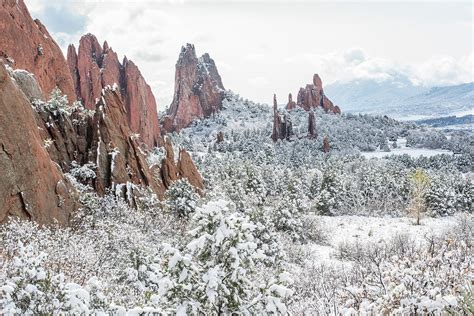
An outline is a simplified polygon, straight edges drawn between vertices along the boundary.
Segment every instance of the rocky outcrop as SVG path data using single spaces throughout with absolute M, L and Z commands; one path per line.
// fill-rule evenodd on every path
M 289 93 L 287 107 L 286 105 L 287 110 L 291 110 L 296 108 L 296 102 L 292 100 L 292 95 L 293 94 Z
M 122 63 L 119 62 L 117 55 L 105 41 L 102 47 L 95 36 L 88 33 L 81 38 L 77 54 L 74 45 L 68 46 L 68 66 L 73 79 L 77 98 L 81 100 L 87 109 L 95 109 L 103 88 L 110 87 L 117 91 L 125 107 L 128 124 L 132 131 L 140 135 L 140 139 L 150 147 L 162 144 L 161 133 L 158 118 L 156 102 L 150 87 L 146 82 L 136 65 L 125 57 Z
M 225 90 L 220 76 L 214 61 L 207 53 L 197 58 L 194 45 L 188 44 L 182 48 L 176 66 L 174 97 L 166 116 L 162 121 L 162 128 L 168 132 L 178 131 L 187 126 L 194 120 L 208 117 L 221 110 Z
M 46 150 L 45 145 L 37 127 L 31 104 L 25 95 L 9 76 L 3 64 L 0 63 L 0 167 L 2 174 L 0 181 L 0 222 L 4 222 L 10 216 L 34 220 L 42 224 L 50 224 L 56 220 L 61 224 L 67 224 L 70 216 L 77 206 L 75 202 L 75 191 L 63 175 L 59 166 L 51 160 Z
M 311 109 L 308 114 L 308 137 L 311 139 L 313 139 L 317 137 L 316 129 L 315 116 L 313 111 Z
M 172 146 L 164 166 L 149 166 L 146 159 L 147 150 L 136 131 L 145 131 L 140 135 L 146 143 L 153 145 L 161 141 L 155 102 L 151 91 L 136 66 L 125 58 L 123 64 L 119 63 L 116 55 L 105 42 L 102 48 L 90 34 L 83 39 L 83 49 L 77 54 L 73 46 L 68 49 L 69 65 L 64 62 L 63 66 L 68 75 L 72 73 L 69 96 L 86 92 L 88 109 L 69 103 L 59 90 L 53 90 L 54 102 L 44 102 L 36 99 L 44 97 L 43 86 L 50 87 L 38 81 L 39 77 L 24 70 L 7 70 L 3 65 L 4 61 L 13 65 L 12 59 L 17 59 L 15 55 L 7 55 L 2 51 L 0 58 L 0 169 L 2 173 L 0 180 L 0 223 L 12 216 L 31 219 L 46 224 L 57 220 L 60 224 L 67 224 L 71 214 L 77 207 L 77 193 L 63 173 L 83 168 L 87 169 L 87 176 L 77 176 L 78 180 L 90 186 L 100 195 L 108 191 L 127 199 L 131 205 L 135 205 L 135 198 L 140 191 L 138 187 L 150 187 L 161 199 L 172 181 L 185 177 L 202 192 L 204 188 L 203 181 L 190 156 L 185 150 L 181 150 L 177 162 L 174 161 Z M 8 1 L 1 3 L 0 15 L 5 13 L 5 8 L 14 11 L 15 4 Z M 24 42 L 28 37 L 20 34 L 17 46 L 28 47 Z M 25 14 L 29 13 L 21 0 L 16 6 Z M 16 19 L 14 15 L 2 16 L 1 25 L 7 19 Z M 150 118 L 154 118 L 155 125 L 149 125 Z M 40 57 L 46 55 L 49 51 L 41 51 Z M 54 67 L 48 70 L 49 75 L 55 71 Z M 23 31 L 30 32 L 30 28 L 25 26 Z M 41 34 L 48 34 L 45 29 Z
M 1 0 L 0 5 L 0 56 L 9 63 L 12 68 L 17 69 L 24 69 L 30 73 L 34 74 L 42 90 L 45 99 L 56 86 L 69 96 L 69 101 L 74 101 L 76 97 L 74 89 L 73 80 L 68 69 L 66 61 L 59 47 L 39 20 L 33 21 L 23 0 Z
M 339 115 L 341 111 L 339 107 L 336 108 L 332 102 L 328 99 L 324 93 L 321 79 L 318 74 L 314 74 L 312 84 L 307 84 L 305 88 L 300 88 L 297 98 L 297 105 L 308 111 L 312 108 L 322 107 L 326 112 L 339 113 Z
M 163 184 L 165 189 L 169 188 L 173 182 L 179 179 L 186 178 L 190 184 L 197 188 L 198 192 L 202 194 L 204 189 L 203 180 L 192 159 L 188 152 L 184 149 L 180 149 L 177 163 L 174 158 L 174 150 L 170 139 L 167 137 L 165 144 L 166 156 L 162 159 L 160 171 L 161 181 Z
M 276 95 L 274 93 L 273 104 L 273 112 L 274 116 L 273 125 L 272 140 L 275 142 L 279 140 L 289 140 L 291 136 L 293 136 L 292 124 L 289 115 L 285 114 L 281 115 L 279 111 L 278 111 Z
M 326 154 L 327 153 L 330 151 L 330 146 L 329 141 L 327 136 L 325 136 L 323 140 L 323 150 Z
M 220 143 L 224 142 L 224 134 L 221 130 L 217 135 L 217 138 L 216 143 Z
M 34 75 L 22 69 L 16 69 L 12 71 L 13 77 L 17 85 L 18 85 L 29 101 L 32 101 L 36 99 L 42 99 L 43 95 L 42 91 Z

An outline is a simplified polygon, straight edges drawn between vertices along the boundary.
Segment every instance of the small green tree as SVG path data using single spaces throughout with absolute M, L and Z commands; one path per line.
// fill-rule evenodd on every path
M 191 220 L 191 224 L 194 228 L 188 232 L 191 238 L 187 245 L 181 249 L 176 249 L 168 245 L 164 247 L 163 274 L 158 283 L 158 291 L 150 297 L 151 302 L 163 308 L 164 314 L 199 314 L 206 315 L 263 314 L 267 311 L 272 314 L 287 314 L 286 301 L 293 292 L 286 286 L 292 283 L 288 273 L 282 272 L 273 278 L 267 279 L 262 275 L 261 270 L 266 259 L 265 250 L 268 246 L 257 237 L 257 226 L 247 217 L 238 212 L 229 212 L 225 201 L 221 201 L 211 202 L 201 208 L 197 209 Z
M 167 191 L 166 194 L 166 204 L 172 212 L 180 217 L 189 217 L 189 215 L 195 211 L 199 197 L 200 196 L 196 193 L 196 189 L 189 183 L 187 179 L 182 179 L 175 181 Z
M 426 211 L 426 205 L 425 196 L 430 183 L 428 175 L 422 170 L 418 169 L 410 176 L 411 184 L 411 197 L 410 204 L 408 210 L 409 214 L 416 219 L 416 225 L 420 225 L 421 218 L 422 214 Z

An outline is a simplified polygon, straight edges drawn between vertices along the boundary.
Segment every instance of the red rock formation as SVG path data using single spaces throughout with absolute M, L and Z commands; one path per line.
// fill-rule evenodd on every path
M 179 157 L 177 165 L 178 173 L 181 178 L 186 178 L 189 182 L 193 186 L 198 189 L 198 191 L 202 193 L 204 186 L 202 177 L 196 167 L 189 153 L 184 149 L 179 150 Z
M 292 94 L 290 92 L 289 95 L 288 100 L 289 98 L 287 105 L 287 110 L 291 110 L 296 108 L 296 102 L 294 102 L 292 98 Z
M 163 180 L 185 177 L 202 191 L 204 183 L 188 153 L 181 150 L 177 167 L 171 149 L 168 155 L 171 173 L 166 179 L 162 177 L 160 170 L 148 166 L 145 155 L 131 126 L 151 131 L 152 137 L 160 136 L 157 116 L 155 129 L 141 119 L 157 112 L 153 95 L 134 64 L 125 59 L 123 67 L 105 42 L 103 49 L 90 36 L 84 39 L 85 44 L 78 57 L 72 45 L 68 51 L 70 64 L 63 63 L 63 68 L 69 76 L 68 66 L 74 77 L 75 86 L 71 77 L 71 93 L 87 91 L 87 100 L 94 100 L 93 112 L 81 109 L 69 108 L 53 109 L 35 104 L 36 112 L 29 101 L 42 95 L 40 86 L 33 75 L 23 70 L 7 71 L 2 64 L 17 56 L 0 53 L 0 169 L 2 173 L 0 180 L 0 222 L 4 222 L 8 217 L 15 216 L 32 219 L 42 223 L 51 223 L 56 219 L 62 224 L 67 224 L 70 214 L 77 208 L 75 190 L 63 175 L 63 171 L 69 171 L 73 161 L 79 165 L 93 163 L 96 177 L 86 181 L 101 195 L 109 188 L 117 195 L 125 196 L 132 205 L 137 192 L 136 187 L 141 185 L 149 187 L 162 199 L 166 188 Z M 5 29 L 5 21 L 16 17 L 15 2 L 3 1 L 0 8 L 0 26 Z M 31 29 L 26 27 L 12 30 L 20 40 L 17 44 L 21 47 L 30 47 L 23 42 L 29 38 L 20 32 L 24 31 L 28 35 Z M 43 77 L 42 86 L 47 87 L 51 82 L 45 79 L 55 78 L 56 68 L 47 70 L 52 77 Z M 21 0 L 18 4 L 19 12 L 27 13 L 25 4 Z M 116 82 L 118 77 L 122 90 L 107 86 Z M 40 56 L 51 55 L 49 50 L 41 51 Z M 24 59 L 22 53 L 12 52 L 20 56 L 19 61 Z M 0 38 L 11 38 L 2 32 Z M 83 82 L 84 78 L 92 81 L 88 84 Z M 40 34 L 48 34 L 46 30 L 42 29 Z M 59 61 L 50 61 L 53 66 Z M 4 15 L 10 11 L 15 14 Z
M 221 130 L 217 135 L 217 141 L 215 142 L 219 143 L 222 143 L 224 140 L 224 134 Z
M 167 190 L 173 182 L 179 179 L 186 178 L 192 186 L 193 185 L 202 195 L 204 188 L 203 179 L 193 162 L 191 157 L 185 149 L 180 149 L 177 163 L 175 162 L 174 155 L 174 150 L 170 139 L 168 137 L 165 142 L 166 156 L 162 159 L 160 171 L 161 181 Z
M 194 120 L 208 117 L 221 110 L 225 90 L 220 76 L 217 70 L 215 63 L 207 53 L 198 59 L 193 45 L 187 43 L 186 47 L 182 47 L 180 55 L 176 65 L 175 84 L 175 88 L 174 97 L 167 114 L 167 117 L 163 119 L 162 125 L 167 132 L 178 131 L 187 126 Z
M 281 131 L 280 132 L 281 124 L 281 118 L 278 111 L 277 107 L 277 103 L 276 94 L 274 94 L 273 101 L 273 117 L 274 115 L 273 124 L 272 140 L 275 142 L 279 139 L 280 139 Z
M 308 116 L 308 137 L 311 139 L 313 139 L 317 137 L 316 131 L 315 116 L 313 111 L 311 110 L 310 109 Z
M 273 126 L 272 139 L 275 143 L 278 139 L 283 140 L 289 140 L 291 136 L 293 136 L 292 124 L 290 119 L 288 115 L 284 114 L 283 119 L 279 112 L 277 108 L 277 101 L 276 96 L 274 93 L 273 103 L 274 101 L 273 109 L 274 115 Z
M 4 222 L 9 216 L 31 219 L 43 224 L 50 224 L 56 220 L 61 224 L 67 224 L 71 213 L 76 208 L 75 199 L 75 192 L 70 184 L 63 175 L 59 167 L 50 159 L 38 130 L 30 102 L 10 78 L 3 64 L 0 64 L 0 168 L 2 175 L 0 181 L 0 222 Z
M 326 154 L 327 153 L 330 151 L 330 146 L 329 141 L 327 136 L 325 136 L 323 140 L 323 150 Z
M 76 96 L 74 90 L 73 80 L 68 69 L 66 61 L 59 47 L 39 20 L 33 21 L 23 0 L 1 0 L 0 5 L 0 55 L 9 60 L 12 68 L 19 69 L 24 69 L 35 75 L 46 99 L 52 90 L 57 86 L 68 96 L 70 101 L 76 100 Z
M 340 108 L 336 109 L 332 102 L 328 99 L 324 93 L 321 79 L 318 74 L 314 74 L 313 79 L 313 84 L 307 84 L 305 88 L 300 88 L 297 99 L 297 104 L 307 111 L 312 108 L 321 107 L 327 112 L 340 113 Z
M 341 111 L 340 107 L 336 105 L 335 107 L 334 105 L 334 109 L 333 112 L 336 114 L 341 114 Z
M 81 38 L 77 55 L 73 44 L 68 47 L 68 65 L 74 81 L 78 98 L 82 100 L 86 108 L 94 109 L 103 89 L 109 86 L 118 90 L 125 106 L 128 123 L 132 131 L 139 134 L 142 141 L 150 147 L 162 144 L 161 133 L 158 118 L 156 102 L 150 87 L 144 79 L 136 65 L 125 57 L 121 65 L 116 54 L 105 41 L 102 48 L 96 37 L 90 33 Z
M 158 118 L 156 101 L 149 85 L 148 85 L 135 64 L 125 58 L 123 62 L 124 72 L 122 91 L 125 93 L 125 103 L 127 110 L 127 114 L 130 127 L 134 132 L 139 133 L 141 138 L 149 147 L 162 145 L 161 131 Z
M 149 186 L 159 195 L 162 191 L 158 182 L 156 183 L 147 163 L 145 154 L 139 147 L 139 145 L 127 123 L 127 118 L 123 103 L 119 92 L 110 89 L 106 89 L 99 101 L 92 123 L 92 141 L 88 150 L 91 154 L 89 160 L 96 161 L 97 171 L 97 177 L 95 180 L 95 188 L 99 193 L 103 193 L 107 187 L 113 188 L 120 184 L 129 182 L 140 185 Z

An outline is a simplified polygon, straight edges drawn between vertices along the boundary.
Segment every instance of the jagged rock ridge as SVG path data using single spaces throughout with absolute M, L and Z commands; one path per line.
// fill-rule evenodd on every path
M 23 0 L 1 0 L 0 5 L 0 55 L 12 68 L 19 69 L 24 69 L 30 73 L 34 74 L 43 92 L 43 97 L 47 97 L 56 86 L 69 96 L 70 101 L 74 101 L 76 97 L 74 90 L 73 80 L 68 70 L 66 61 L 58 45 L 50 35 L 42 23 L 38 20 L 33 21 Z
M 178 131 L 187 126 L 194 120 L 208 117 L 217 112 L 221 109 L 225 91 L 222 81 L 214 61 L 207 53 L 197 58 L 194 45 L 188 44 L 182 47 L 176 66 L 174 97 L 166 116 L 162 121 L 163 129 L 169 132 L 174 131 Z
M 134 133 L 138 133 L 143 142 L 150 147 L 162 144 L 160 128 L 158 118 L 156 101 L 150 87 L 146 82 L 136 65 L 125 57 L 122 63 L 119 62 L 117 55 L 106 41 L 102 47 L 95 36 L 91 34 L 86 34 L 81 38 L 77 54 L 74 45 L 69 45 L 67 59 L 69 69 L 73 78 L 75 90 L 78 99 L 82 101 L 87 109 L 94 109 L 103 89 L 108 86 L 118 88 L 124 105 L 129 126 Z
M 8 217 L 13 216 L 35 220 L 42 224 L 48 224 L 57 220 L 60 224 L 67 224 L 71 213 L 77 208 L 77 193 L 64 174 L 73 168 L 90 166 L 94 171 L 94 177 L 79 180 L 91 186 L 100 196 L 108 190 L 125 197 L 133 204 L 137 186 L 148 186 L 161 198 L 175 176 L 165 177 L 158 166 L 149 166 L 146 160 L 146 147 L 142 148 L 135 131 L 131 127 L 148 114 L 143 108 L 150 106 L 156 112 L 151 91 L 144 81 L 135 65 L 127 60 L 121 66 L 106 42 L 102 47 L 90 36 L 86 36 L 84 47 L 77 56 L 73 48 L 69 48 L 70 60 L 69 68 L 59 50 L 47 49 L 41 50 L 40 57 L 53 62 L 54 67 L 48 70 L 49 76 L 42 77 L 42 64 L 35 64 L 32 74 L 24 70 L 6 70 L 3 64 L 8 63 L 17 66 L 12 60 L 28 60 L 28 56 L 17 50 L 10 50 L 8 57 L 5 52 L 0 58 L 0 155 L 0 165 L 3 175 L 0 179 L 0 222 L 4 222 Z M 34 40 L 35 33 L 29 33 L 41 24 L 32 20 L 23 1 L 5 1 L 0 8 L 2 30 L 12 31 L 11 35 L 1 33 L 0 37 L 16 39 L 15 46 L 26 48 L 36 47 Z M 190 156 L 185 150 L 181 150 L 178 161 L 166 162 L 175 165 L 177 178 L 188 178 L 190 183 L 203 190 L 202 179 Z M 74 100 L 76 93 L 82 96 L 83 89 L 80 83 L 88 89 L 88 100 L 94 98 L 94 104 L 90 103 L 88 109 L 69 104 L 59 91 L 54 91 L 62 102 L 55 102 L 57 108 L 51 108 L 50 104 L 37 99 L 46 99 L 46 90 L 57 85 Z M 19 11 L 22 15 L 23 28 L 10 29 L 4 25 L 14 24 Z M 69 93 L 64 81 L 56 80 L 63 74 L 70 79 Z M 91 80 L 90 85 L 84 85 L 83 79 Z M 120 77 L 119 84 L 114 85 L 116 79 Z M 48 34 L 44 28 L 40 34 Z M 160 135 L 159 130 L 151 136 Z M 55 45 L 54 41 L 48 37 L 49 41 Z

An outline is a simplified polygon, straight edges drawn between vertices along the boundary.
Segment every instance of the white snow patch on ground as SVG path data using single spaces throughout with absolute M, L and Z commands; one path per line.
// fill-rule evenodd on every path
M 449 230 L 456 225 L 458 218 L 457 216 L 434 218 L 429 217 L 423 218 L 420 225 L 414 225 L 414 219 L 406 217 L 375 217 L 353 216 L 345 215 L 343 216 L 316 216 L 328 237 L 327 245 L 310 244 L 311 258 L 308 258 L 307 263 L 324 263 L 328 264 L 341 263 L 338 259 L 334 258 L 335 251 L 341 243 L 349 242 L 372 243 L 379 243 L 384 241 L 388 241 L 398 235 L 407 235 L 418 242 L 424 242 L 426 236 L 439 235 Z
M 412 157 L 416 158 L 422 156 L 429 157 L 441 154 L 453 154 L 453 152 L 448 150 L 437 149 L 419 148 L 407 147 L 406 144 L 407 143 L 406 138 L 401 138 L 397 140 L 397 148 L 391 148 L 391 152 L 381 151 L 365 152 L 361 152 L 362 155 L 369 159 L 372 158 L 381 158 L 392 155 L 400 155 L 407 154 Z

